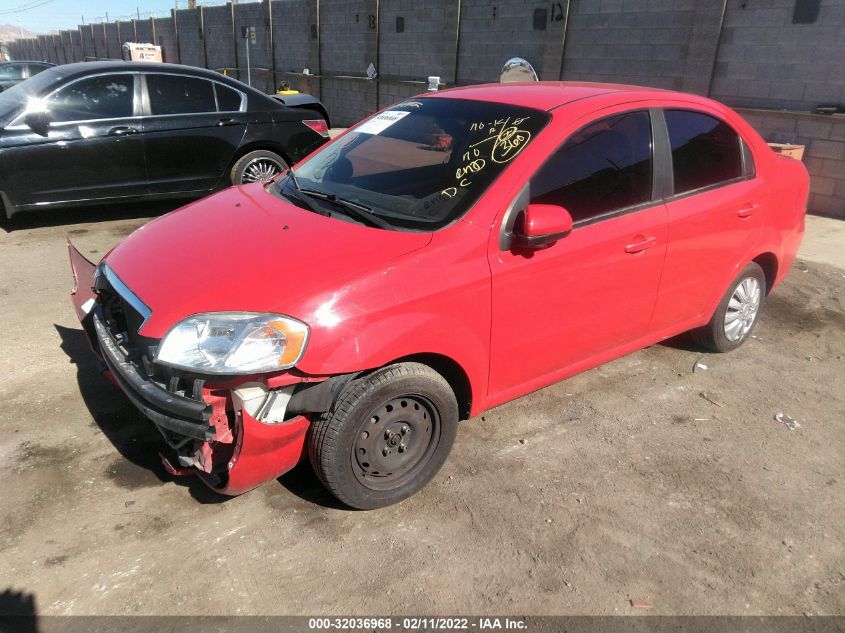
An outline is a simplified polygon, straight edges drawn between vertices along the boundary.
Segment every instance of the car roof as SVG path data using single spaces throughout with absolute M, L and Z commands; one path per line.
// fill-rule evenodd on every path
M 112 71 L 130 70 L 141 71 L 176 72 L 195 74 L 218 80 L 226 77 L 220 73 L 193 66 L 153 62 L 126 61 L 120 60 L 112 60 L 108 61 L 80 62 L 58 66 L 55 68 L 62 76 L 81 75 Z
M 4 61 L 0 61 L 0 65 L 17 64 L 32 64 L 48 66 L 57 66 L 54 63 L 37 60 L 6 60 Z
M 241 82 L 218 72 L 193 66 L 155 62 L 148 62 L 113 60 L 107 61 L 81 62 L 56 66 L 42 72 L 51 73 L 55 77 L 65 80 L 78 78 L 93 74 L 114 71 L 152 72 L 189 74 L 220 82 L 252 95 L 269 99 L 269 97 L 260 91 Z
M 493 83 L 459 87 L 437 92 L 428 93 L 425 95 L 440 98 L 452 98 L 494 102 L 549 111 L 566 104 L 588 98 L 616 94 L 628 101 L 652 98 L 664 98 L 674 96 L 693 97 L 693 95 L 655 88 L 620 84 L 581 82 L 542 81 L 538 82 Z

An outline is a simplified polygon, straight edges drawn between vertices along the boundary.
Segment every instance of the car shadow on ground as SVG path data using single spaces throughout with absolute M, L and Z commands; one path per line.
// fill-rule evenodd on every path
M 0 592 L 0 631 L 8 631 L 18 633 L 36 633 L 40 632 L 35 594 L 9 586 Z
M 83 330 L 54 325 L 61 339 L 61 348 L 76 367 L 80 394 L 94 422 L 126 461 L 148 472 L 141 472 L 137 469 L 115 468 L 109 475 L 118 484 L 129 488 L 138 487 L 144 483 L 155 483 L 150 474 L 161 483 L 172 482 L 188 488 L 192 497 L 201 503 L 211 504 L 225 502 L 229 497 L 217 494 L 195 477 L 174 477 L 165 470 L 158 453 L 165 446 L 159 433 L 109 380 L 99 372 L 96 360 Z
M 0 230 L 8 234 L 17 231 L 51 227 L 124 220 L 133 220 L 162 215 L 188 203 L 190 199 L 178 199 L 176 200 L 157 200 L 99 205 L 89 207 L 67 208 L 40 211 L 21 212 L 9 219 L 4 216 L 0 206 Z
M 694 340 L 692 336 L 688 331 L 670 338 L 660 341 L 659 345 L 687 352 L 702 354 L 710 353 Z
M 277 478 L 277 482 L 283 486 L 286 490 L 306 502 L 328 508 L 348 511 L 352 508 L 342 503 L 332 496 L 319 480 L 309 462 L 306 458 L 292 470 Z
M 99 372 L 96 360 L 83 330 L 56 325 L 55 328 L 61 340 L 61 348 L 76 367 L 79 390 L 93 421 L 117 450 L 122 458 L 106 474 L 117 484 L 130 488 L 171 482 L 187 488 L 194 499 L 203 504 L 222 504 L 233 497 L 219 494 L 209 488 L 198 477 L 170 475 L 164 468 L 158 454 L 166 446 L 156 428 Z M 344 507 L 331 496 L 320 483 L 307 461 L 276 480 L 293 495 L 314 504 L 334 508 Z M 136 467 L 127 466 L 126 462 Z

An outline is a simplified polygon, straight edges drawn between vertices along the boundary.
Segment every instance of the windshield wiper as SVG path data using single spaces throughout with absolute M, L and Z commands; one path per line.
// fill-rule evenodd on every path
M 339 197 L 334 194 L 311 189 L 302 189 L 297 187 L 297 191 L 302 194 L 331 202 L 345 209 L 347 214 L 365 223 L 378 228 L 387 229 L 392 228 L 391 224 L 372 212 L 371 208 L 363 204 Z M 297 186 L 296 183 L 294 176 L 294 185 Z
M 331 213 L 324 209 L 318 204 L 314 202 L 310 196 L 303 192 L 299 185 L 295 175 L 292 170 L 288 170 L 288 175 L 299 200 L 305 204 L 309 209 L 318 214 L 326 217 L 330 217 Z M 284 194 L 281 183 L 278 184 L 279 192 Z

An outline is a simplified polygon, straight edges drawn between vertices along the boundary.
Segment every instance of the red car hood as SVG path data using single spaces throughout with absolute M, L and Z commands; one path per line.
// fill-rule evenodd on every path
M 383 230 L 327 217 L 299 208 L 264 191 L 261 184 L 233 187 L 161 217 L 140 228 L 108 254 L 105 260 L 111 270 L 153 311 L 142 330 L 143 335 L 160 338 L 178 321 L 192 314 L 215 311 L 278 312 L 308 321 L 309 297 L 343 287 L 352 277 L 366 271 L 381 270 L 393 259 L 424 246 L 432 239 L 430 234 Z

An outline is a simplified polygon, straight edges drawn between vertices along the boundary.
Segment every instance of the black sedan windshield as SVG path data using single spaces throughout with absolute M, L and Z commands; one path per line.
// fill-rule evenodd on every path
M 60 75 L 59 71 L 51 69 L 40 73 L 29 79 L 15 85 L 0 93 L 0 125 L 6 124 L 26 106 L 29 99 L 39 96 L 55 82 Z
M 359 205 L 398 228 L 431 230 L 444 226 L 463 215 L 501 172 L 548 122 L 550 116 L 543 111 L 495 103 L 443 98 L 422 98 L 402 102 L 350 130 L 345 136 L 297 167 L 294 179 L 289 178 L 281 182 L 282 192 L 287 196 L 297 195 L 297 191 L 318 193 L 330 199 Z

